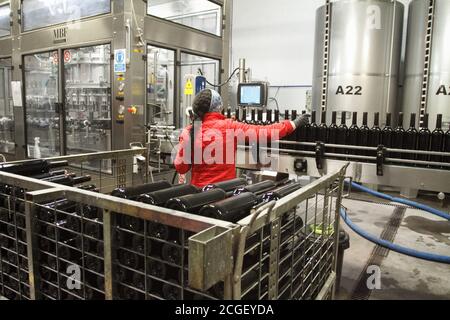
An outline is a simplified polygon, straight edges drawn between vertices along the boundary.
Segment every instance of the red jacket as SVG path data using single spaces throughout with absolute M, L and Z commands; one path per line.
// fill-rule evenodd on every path
M 248 136 L 267 136 L 267 140 L 280 139 L 290 134 L 294 131 L 294 127 L 290 121 L 284 121 L 280 123 L 266 126 L 260 126 L 245 124 L 228 119 L 220 113 L 207 113 L 204 118 L 198 133 L 195 138 L 194 156 L 189 154 L 190 146 L 190 132 L 192 125 L 185 128 L 181 134 L 179 147 L 174 164 L 178 173 L 185 174 L 192 168 L 192 175 L 191 184 L 198 187 L 203 187 L 209 184 L 220 182 L 236 178 L 236 154 L 238 137 L 245 135 L 249 140 Z

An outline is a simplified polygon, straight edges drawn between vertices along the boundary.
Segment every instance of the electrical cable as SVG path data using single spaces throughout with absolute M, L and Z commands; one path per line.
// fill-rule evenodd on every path
M 341 208 L 340 214 L 344 222 L 356 233 L 367 240 L 388 249 L 405 255 L 424 260 L 440 263 L 450 264 L 450 256 L 441 255 L 424 252 L 401 246 L 375 236 L 367 232 L 353 222 L 348 215 L 345 208 Z M 412 207 L 417 208 L 450 221 L 450 216 L 446 213 L 422 204 L 407 200 L 390 196 L 367 188 L 359 185 L 351 181 L 351 186 L 361 191 L 369 193 L 371 195 L 394 202 L 405 204 Z M 349 181 L 344 181 L 348 184 L 349 184 Z
M 270 100 L 268 101 L 274 101 L 276 105 L 277 110 L 280 111 L 279 106 L 278 100 L 276 98 L 272 97 L 268 99 Z
M 232 73 L 228 79 L 224 83 L 220 84 L 214 84 L 210 83 L 207 79 L 206 82 L 207 84 L 214 87 L 222 87 L 228 84 L 239 69 L 240 68 L 236 68 Z M 201 69 L 198 69 L 199 73 L 203 76 L 203 71 L 202 73 Z

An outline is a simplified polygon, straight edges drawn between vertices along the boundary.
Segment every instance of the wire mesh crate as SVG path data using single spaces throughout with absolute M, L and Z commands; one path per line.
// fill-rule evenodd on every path
M 80 175 L 92 174 L 91 184 L 101 185 L 101 192 L 65 186 L 0 172 L 0 184 L 9 186 L 13 192 L 4 191 L 3 197 L 8 200 L 3 212 L 8 214 L 8 221 L 0 216 L 1 253 L 0 294 L 10 299 L 60 299 L 65 300 L 104 299 L 175 299 L 192 300 L 215 299 L 312 299 L 332 297 L 337 246 L 338 212 L 345 169 L 326 176 L 283 199 L 255 208 L 249 217 L 235 224 L 157 207 L 106 195 L 115 187 L 142 183 L 142 170 L 137 169 L 134 157 L 140 150 L 109 154 L 112 166 L 109 174 L 92 167 L 93 159 L 86 155 L 79 158 L 78 165 L 71 164 L 75 158 L 71 158 L 68 165 Z M 79 165 L 87 159 L 91 162 L 89 168 Z M 116 157 L 124 157 L 125 161 L 118 162 Z M 12 271 L 8 269 L 11 264 L 16 268 Z
M 1 173 L 0 180 L 0 294 L 10 299 L 30 299 L 29 250 L 28 246 L 30 239 L 25 215 L 26 203 L 24 199 L 26 193 L 30 191 L 52 189 L 64 187 L 49 182 L 5 173 Z M 108 192 L 117 187 L 131 185 L 146 182 L 148 177 L 145 165 L 139 166 L 135 157 L 141 155 L 146 155 L 147 148 L 108 152 L 45 159 L 51 162 L 59 162 L 58 171 L 72 173 L 89 179 L 79 187 L 85 189 L 94 190 L 98 192 Z M 68 239 L 59 239 L 68 235 L 72 230 L 68 230 L 69 220 L 74 225 L 78 225 L 77 231 L 82 228 L 81 224 L 91 226 L 96 223 L 101 227 L 101 217 L 95 215 L 96 208 L 91 208 L 74 203 L 69 203 L 63 199 L 56 199 L 42 204 L 40 208 L 36 208 L 37 215 L 34 227 L 38 236 L 36 244 L 46 247 L 37 253 L 41 261 L 49 261 L 52 266 L 56 264 L 60 267 L 58 258 L 61 252 L 66 253 L 74 248 L 75 239 L 69 244 L 65 243 Z M 63 280 L 45 264 L 38 268 L 39 272 L 51 279 L 57 278 L 58 282 Z M 42 281 L 43 295 L 56 296 L 54 286 L 49 282 Z M 29 163 L 34 160 L 10 162 L 9 164 Z M 90 241 L 99 241 L 95 234 Z M 71 180 L 63 182 L 70 186 Z M 85 247 L 87 241 L 80 240 Z M 33 273 L 30 278 L 35 278 Z
M 252 215 L 239 222 L 241 233 L 234 276 L 233 293 L 236 299 L 247 298 L 259 300 L 276 299 L 284 300 L 299 299 L 328 299 L 333 297 L 333 289 L 335 278 L 337 247 L 338 249 L 339 212 L 343 187 L 343 179 L 347 166 L 339 171 L 321 178 L 287 197 L 255 209 Z

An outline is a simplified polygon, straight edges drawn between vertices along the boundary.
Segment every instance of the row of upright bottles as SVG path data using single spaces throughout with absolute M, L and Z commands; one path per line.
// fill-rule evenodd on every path
M 358 113 L 354 112 L 352 114 L 350 127 L 347 126 L 347 113 L 342 111 L 340 126 L 337 122 L 337 112 L 332 112 L 332 122 L 330 126 L 326 126 L 326 112 L 322 113 L 320 126 L 316 124 L 315 113 L 313 111 L 311 124 L 297 131 L 297 141 L 302 141 L 315 142 L 320 141 L 329 144 L 368 147 L 377 147 L 381 145 L 387 148 L 397 149 L 444 152 L 450 152 L 450 129 L 445 133 L 442 127 L 442 115 L 438 115 L 436 121 L 436 128 L 432 133 L 429 129 L 429 114 L 423 115 L 421 126 L 416 129 L 417 114 L 411 114 L 409 128 L 404 128 L 404 114 L 399 112 L 396 127 L 392 122 L 392 115 L 387 112 L 384 127 L 380 127 L 380 114 L 375 112 L 373 126 L 369 128 L 368 119 L 368 113 L 364 111 L 363 116 L 362 126 L 358 127 Z M 400 158 L 414 160 L 440 162 L 449 162 L 450 158 L 446 160 L 443 156 L 425 155 L 407 153 L 393 152 L 387 155 L 389 158 Z M 367 151 L 356 148 L 343 148 L 333 147 L 327 150 L 328 153 L 349 154 L 372 156 L 376 155 L 376 151 Z M 305 147 L 299 147 L 300 151 Z

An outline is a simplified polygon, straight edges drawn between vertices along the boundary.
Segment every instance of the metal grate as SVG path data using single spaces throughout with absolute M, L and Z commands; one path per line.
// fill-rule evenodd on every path
M 4 185 L 0 185 L 0 293 L 8 299 L 19 300 L 26 300 L 30 299 L 27 246 L 25 215 L 24 212 L 24 202 L 23 198 L 26 190 L 19 188 L 15 188 Z
M 285 300 L 296 299 L 311 300 L 330 296 L 322 294 L 325 286 L 335 277 L 336 254 L 338 243 L 337 237 L 339 225 L 339 211 L 343 186 L 341 179 L 331 180 L 338 177 L 323 178 L 288 197 L 280 200 L 275 204 L 256 210 L 252 218 L 244 220 L 240 223 L 251 232 L 239 250 L 238 259 L 238 264 L 235 271 L 235 278 L 242 277 L 242 282 L 235 284 L 235 294 L 242 299 L 261 300 L 271 300 L 276 299 Z

